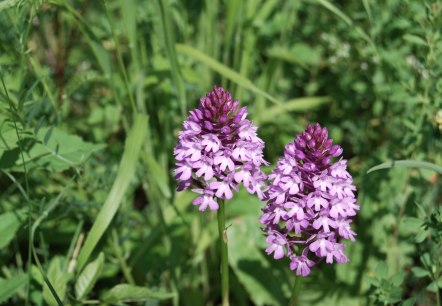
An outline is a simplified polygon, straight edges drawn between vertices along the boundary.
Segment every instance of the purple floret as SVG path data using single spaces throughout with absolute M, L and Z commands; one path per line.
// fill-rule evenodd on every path
M 304 132 L 296 136 L 296 140 L 286 145 L 284 154 L 279 160 L 277 166 L 269 177 L 270 183 L 268 192 L 269 198 L 259 222 L 263 224 L 269 246 L 266 251 L 269 254 L 274 253 L 274 259 L 280 259 L 285 256 L 290 259 L 290 270 L 296 270 L 296 275 L 305 276 L 310 275 L 310 268 L 322 260 L 331 263 L 335 261 L 341 264 L 349 260 L 344 251 L 346 246 L 341 242 L 346 239 L 354 242 L 356 234 L 351 228 L 351 219 L 359 209 L 354 193 L 357 188 L 353 185 L 352 176 L 346 171 L 347 163 L 345 159 L 339 158 L 342 153 L 342 148 L 338 145 L 332 145 L 332 139 L 328 139 L 328 130 L 316 124 L 309 125 Z M 331 162 L 333 158 L 339 159 L 335 162 Z
M 238 185 L 243 184 L 249 193 L 256 194 L 261 200 L 265 199 L 267 187 L 265 183 L 267 176 L 260 170 L 260 166 L 269 164 L 263 159 L 264 142 L 257 135 L 257 128 L 247 118 L 247 111 L 246 107 L 239 108 L 239 101 L 233 101 L 230 93 L 219 87 L 215 86 L 206 96 L 201 98 L 199 108 L 191 111 L 187 119 L 183 124 L 183 129 L 179 134 L 179 139 L 174 151 L 176 161 L 175 178 L 179 181 L 177 191 L 190 189 L 200 195 L 192 203 L 198 205 L 200 211 L 218 209 L 217 199 L 227 200 L 233 198 L 233 191 L 238 191 Z

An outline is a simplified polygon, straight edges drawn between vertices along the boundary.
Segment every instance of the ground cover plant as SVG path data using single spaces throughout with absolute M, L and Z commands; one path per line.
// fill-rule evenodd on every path
M 230 305 L 285 305 L 296 290 L 296 305 L 441 305 L 442 272 L 441 143 L 442 123 L 442 2 L 435 0 L 338 1 L 324 0 L 283 1 L 272 0 L 222 1 L 128 0 L 2 0 L 0 8 L 0 304 L 11 305 L 217 305 L 222 304 L 217 213 L 192 204 L 197 195 L 190 190 L 177 192 L 175 148 L 188 113 L 199 106 L 200 99 L 217 86 L 228 90 L 241 107 L 247 106 L 247 119 L 258 127 L 257 136 L 264 141 L 263 158 L 270 164 L 260 169 L 270 176 L 286 146 L 312 122 L 327 128 L 329 137 L 342 147 L 360 210 L 351 222 L 356 241 L 346 243 L 345 253 L 349 260 L 343 265 L 320 262 L 303 278 L 290 269 L 290 258 L 275 259 L 265 253 L 268 246 L 260 221 L 266 202 L 240 188 L 225 205 L 225 231 L 228 243 L 229 297 Z

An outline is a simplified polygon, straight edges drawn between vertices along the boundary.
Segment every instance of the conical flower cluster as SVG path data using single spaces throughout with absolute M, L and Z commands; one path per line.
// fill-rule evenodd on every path
M 228 200 L 233 197 L 232 190 L 238 191 L 238 185 L 242 183 L 250 194 L 256 193 L 260 200 L 264 199 L 266 175 L 260 170 L 260 166 L 267 163 L 263 158 L 264 143 L 257 135 L 257 128 L 247 118 L 247 111 L 246 106 L 238 109 L 239 101 L 233 101 L 230 93 L 221 88 L 215 86 L 213 90 L 200 100 L 200 107 L 192 111 L 183 125 L 183 129 L 179 134 L 179 140 L 174 150 L 176 161 L 175 178 L 180 181 L 178 187 L 178 191 L 190 188 L 199 195 L 192 203 L 199 206 L 199 210 L 204 211 L 208 207 L 212 210 L 219 209 L 217 199 Z
M 351 217 L 355 216 L 359 207 L 356 203 L 354 192 L 356 189 L 352 182 L 352 177 L 346 170 L 347 162 L 342 158 L 333 163 L 330 159 L 339 157 L 342 153 L 342 148 L 337 145 L 332 145 L 332 139 L 328 139 L 328 130 L 317 124 L 308 126 L 306 130 L 297 136 L 295 141 L 288 144 L 285 148 L 284 156 L 278 161 L 277 167 L 269 177 L 270 181 L 269 190 L 269 200 L 264 208 L 260 221 L 265 226 L 264 230 L 267 236 L 266 242 L 270 245 L 266 250 L 267 254 L 273 254 L 274 259 L 280 259 L 286 256 L 290 259 L 290 268 L 296 271 L 297 275 L 307 276 L 310 272 L 310 268 L 323 259 L 328 263 L 335 261 L 339 263 L 346 263 L 349 259 L 344 252 L 345 246 L 341 240 L 346 239 L 354 241 L 356 235 L 351 228 Z

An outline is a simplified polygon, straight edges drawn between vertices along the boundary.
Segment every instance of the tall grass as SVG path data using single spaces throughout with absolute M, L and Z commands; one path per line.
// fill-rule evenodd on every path
M 199 100 L 215 84 L 224 86 L 249 109 L 252 120 L 260 125 L 259 134 L 266 142 L 266 159 L 275 162 L 288 142 L 312 120 L 328 127 L 335 141 L 343 144 L 355 180 L 362 209 L 355 225 L 359 241 L 348 246 L 351 263 L 339 267 L 324 265 L 303 282 L 299 303 L 321 305 L 395 304 L 403 301 L 403 305 L 440 303 L 442 220 L 440 181 L 442 116 L 441 55 L 441 1 L 390 0 L 385 2 L 284 1 L 262 0 L 230 1 L 50 0 L 5 0 L 0 2 L 0 170 L 0 303 L 32 305 L 90 303 L 122 304 L 132 302 L 183 305 L 219 305 L 219 285 L 216 214 L 197 212 L 191 204 L 192 193 L 175 193 L 173 150 L 182 121 Z M 257 220 L 262 204 L 241 194 L 227 208 L 226 222 L 229 238 L 230 292 L 231 305 L 282 305 L 289 299 L 294 277 L 284 263 L 274 262 L 264 255 L 265 244 Z M 377 171 L 366 175 L 368 169 L 380 164 Z M 401 164 L 411 168 L 383 169 Z

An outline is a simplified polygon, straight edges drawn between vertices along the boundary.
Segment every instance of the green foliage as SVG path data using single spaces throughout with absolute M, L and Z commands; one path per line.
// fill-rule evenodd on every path
M 183 119 L 214 84 L 225 86 L 248 110 L 266 144 L 265 158 L 274 164 L 285 146 L 309 122 L 317 121 L 328 128 L 336 143 L 341 143 L 356 183 L 361 210 L 354 223 L 358 241 L 347 245 L 350 262 L 344 265 L 321 264 L 302 282 L 299 300 L 302 305 L 435 305 L 441 301 L 442 275 L 441 250 L 442 238 L 441 182 L 442 148 L 442 3 L 438 0 L 336 1 L 326 0 L 304 1 L 251 0 L 179 1 L 174 0 L 40 1 L 0 0 L 0 302 L 8 305 L 105 304 L 217 305 L 220 301 L 219 261 L 215 213 L 199 213 L 191 203 L 195 196 L 191 192 L 175 193 L 173 150 Z M 231 305 L 285 305 L 295 276 L 286 262 L 276 262 L 266 254 L 258 220 L 263 204 L 242 191 L 227 206 Z
M 21 224 L 24 220 L 24 214 L 19 212 L 7 212 L 0 215 L 0 234 L 1 232 L 0 241 L 0 250 L 7 246 L 10 242 L 15 236 Z
M 88 264 L 84 269 L 79 275 L 75 285 L 75 290 L 77 300 L 83 300 L 86 295 L 91 291 L 102 271 L 104 264 L 105 257 L 103 253 L 101 253 L 96 260 Z

